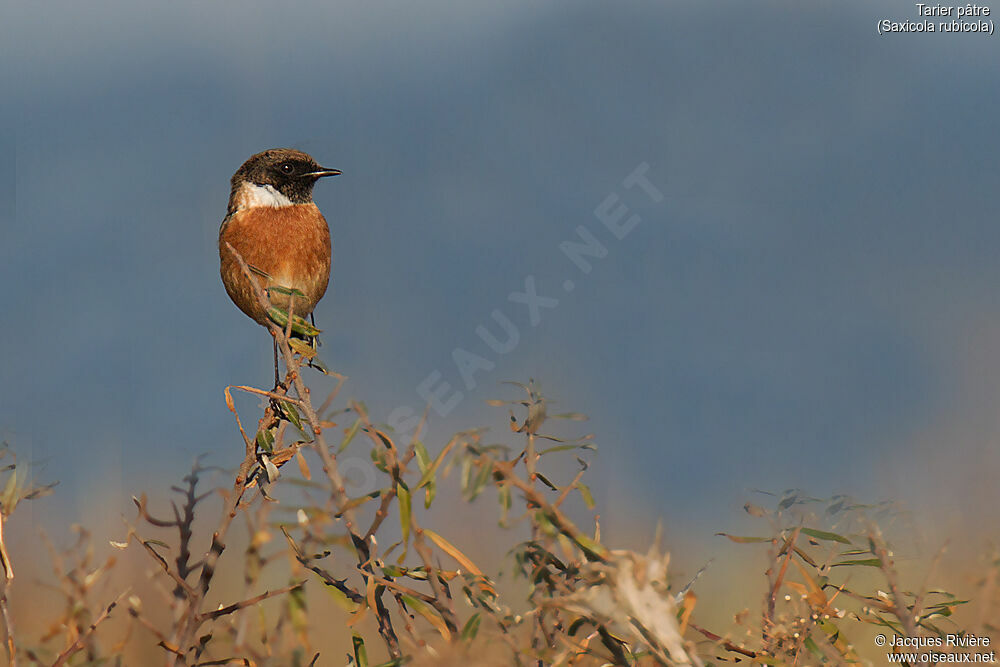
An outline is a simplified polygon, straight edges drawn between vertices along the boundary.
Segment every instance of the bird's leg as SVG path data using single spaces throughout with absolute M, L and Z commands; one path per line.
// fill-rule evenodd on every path
M 278 362 L 278 351 L 277 338 L 272 335 L 273 339 L 274 381 L 274 387 L 272 390 L 273 394 L 285 389 L 280 380 Z M 276 399 L 272 396 L 269 400 L 272 410 L 275 415 L 282 415 L 280 408 Z
M 280 384 L 279 374 L 278 359 L 278 351 L 277 338 L 273 336 L 273 350 L 274 372 L 274 389 L 272 390 L 277 390 Z
M 309 340 L 310 345 L 314 351 L 318 351 L 319 343 L 318 336 L 311 336 Z M 306 365 L 312 368 L 319 368 L 312 362 L 314 361 L 310 358 L 306 360 Z M 315 320 L 314 315 L 311 311 L 309 315 L 312 326 L 315 327 Z

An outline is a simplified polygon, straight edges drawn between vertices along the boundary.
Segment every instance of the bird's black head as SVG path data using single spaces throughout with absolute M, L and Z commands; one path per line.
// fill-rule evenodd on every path
M 309 154 L 293 149 L 270 149 L 254 155 L 245 162 L 236 172 L 232 178 L 232 192 L 234 197 L 246 185 L 255 186 L 265 192 L 276 191 L 275 199 L 280 199 L 279 194 L 294 204 L 311 203 L 313 186 L 319 178 L 341 174 L 339 170 L 322 167 Z

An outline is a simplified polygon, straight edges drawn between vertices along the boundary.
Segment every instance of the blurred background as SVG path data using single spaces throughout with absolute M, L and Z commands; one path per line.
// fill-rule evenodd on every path
M 643 544 L 661 518 L 669 547 L 691 573 L 727 545 L 714 532 L 740 532 L 743 503 L 758 489 L 898 501 L 914 515 L 915 558 L 951 538 L 973 554 L 997 531 L 1000 412 L 1000 227 L 997 223 L 1000 41 L 983 34 L 877 34 L 878 19 L 916 19 L 913 3 L 481 2 L 165 3 L 5 3 L 0 121 L 0 272 L 6 295 L 0 330 L 0 433 L 58 492 L 19 511 L 16 531 L 84 522 L 103 540 L 120 538 L 132 493 L 166 491 L 202 452 L 220 467 L 236 465 L 243 449 L 221 391 L 228 384 L 268 385 L 272 374 L 269 337 L 230 303 L 218 277 L 217 235 L 234 170 L 254 152 L 277 146 L 298 147 L 345 174 L 319 183 L 314 194 L 335 238 L 333 281 L 316 314 L 327 364 L 350 378 L 344 391 L 365 401 L 377 421 L 423 409 L 422 382 L 462 396 L 446 414 L 431 414 L 427 445 L 433 454 L 453 431 L 483 424 L 504 430 L 506 415 L 483 401 L 518 395 L 500 382 L 535 377 L 560 410 L 584 411 L 599 449 L 591 475 L 608 542 Z M 583 272 L 559 246 L 580 239 L 580 226 L 608 251 Z M 492 351 L 475 332 L 482 325 L 501 338 L 496 309 L 518 329 L 518 343 L 505 355 Z M 620 240 L 594 214 L 624 205 L 638 223 Z M 508 298 L 529 282 L 550 301 L 533 324 L 526 306 Z M 456 348 L 481 357 L 470 388 L 455 365 Z M 652 189 L 625 183 L 638 167 Z

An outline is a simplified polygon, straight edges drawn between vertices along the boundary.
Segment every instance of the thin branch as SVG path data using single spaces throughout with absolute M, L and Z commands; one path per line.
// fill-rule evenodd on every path
M 881 564 L 881 569 L 887 581 L 893 601 L 893 612 L 900 621 L 907 636 L 912 637 L 916 636 L 917 631 L 914 619 L 914 614 L 909 612 L 902 592 L 899 587 L 892 557 L 879 537 L 874 530 L 868 534 L 873 554 L 878 558 Z
M 543 494 L 538 491 L 534 486 L 514 474 L 512 463 L 493 461 L 493 472 L 507 482 L 519 489 L 524 495 L 529 504 L 536 506 L 543 511 L 545 515 L 562 534 L 574 541 L 590 561 L 606 562 L 606 558 L 603 548 L 588 538 L 564 515 L 560 509 L 547 501 Z
M 7 594 L 8 582 L 3 582 L 0 586 L 0 615 L 3 621 L 6 634 L 6 641 L 5 643 L 8 656 L 8 663 L 10 667 L 17 667 L 17 659 L 14 638 L 14 632 L 13 623 L 9 612 Z
M 143 546 L 150 555 L 162 568 L 166 574 L 172 578 L 179 588 L 181 588 L 189 598 L 195 595 L 195 590 L 170 567 L 168 562 L 156 551 L 148 541 L 142 539 L 135 535 L 135 539 Z
M 718 635 L 691 623 L 687 625 L 692 629 L 700 633 L 709 639 L 720 644 L 724 648 L 729 651 L 738 653 L 750 658 L 756 658 L 758 654 L 757 652 L 744 648 Z
M 301 405 L 302 401 L 293 397 L 289 397 L 284 393 L 280 393 L 273 391 L 267 391 L 248 386 L 236 385 L 231 385 L 227 388 L 242 390 L 241 391 L 267 397 L 297 405 Z
M 279 528 L 284 535 L 289 543 L 298 562 L 308 569 L 317 574 L 327 586 L 335 588 L 353 602 L 360 604 L 364 603 L 365 599 L 363 595 L 351 588 L 345 583 L 346 579 L 338 580 L 334 576 L 324 569 L 313 563 L 313 559 L 306 556 L 298 545 L 283 526 Z
M 60 667 L 65 664 L 77 652 L 82 649 L 86 641 L 96 630 L 98 625 L 108 618 L 111 612 L 118 604 L 121 599 L 128 593 L 130 589 L 126 589 L 113 600 L 84 632 L 80 634 L 74 642 L 61 653 L 52 664 L 52 667 Z
M 301 587 L 306 582 L 302 581 L 273 591 L 268 591 L 256 596 L 218 609 L 213 611 L 200 614 L 198 618 L 200 622 L 217 619 L 218 618 L 235 612 L 258 603 L 264 600 L 284 594 Z
M 432 554 L 424 539 L 423 529 L 417 523 L 415 518 L 411 516 L 413 528 L 414 548 L 423 562 L 427 570 L 429 584 L 436 602 L 432 603 L 442 617 L 451 632 L 457 632 L 459 625 L 453 606 L 444 604 L 443 600 L 448 599 L 450 603 L 450 596 L 446 596 L 446 592 L 443 588 L 438 572 L 432 561 Z

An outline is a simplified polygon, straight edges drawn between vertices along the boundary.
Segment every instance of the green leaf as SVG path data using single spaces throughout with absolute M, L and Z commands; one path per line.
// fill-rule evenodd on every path
M 499 500 L 502 511 L 500 522 L 501 527 L 502 526 L 506 525 L 509 511 L 512 505 L 512 495 L 511 490 L 508 484 L 503 484 L 499 486 Z
M 388 466 L 386 459 L 385 450 L 378 449 L 373 447 L 370 451 L 370 457 L 377 469 L 384 473 L 389 474 Z
M 431 464 L 431 460 L 428 451 L 421 441 L 417 440 L 414 443 L 414 449 L 418 465 L 422 475 L 424 474 Z
M 397 483 L 396 488 L 397 496 L 399 500 L 401 529 L 404 546 L 408 545 L 408 541 L 410 533 L 411 523 L 412 503 L 410 491 L 401 483 Z
M 589 443 L 577 444 L 568 444 L 558 445 L 538 451 L 539 456 L 555 452 L 566 451 L 578 449 L 583 449 L 593 451 L 597 449 L 597 446 L 588 442 Z M 546 436 L 538 436 L 542 438 Z M 554 438 L 546 438 L 552 440 Z
M 310 343 L 297 338 L 292 338 L 287 341 L 290 348 L 296 353 L 310 360 L 314 359 L 317 354 L 317 350 Z
M 436 495 L 437 486 L 436 481 L 432 481 L 427 484 L 424 493 L 424 501 L 425 509 L 429 509 Z
M 536 478 L 549 488 L 554 491 L 559 491 L 559 488 L 549 480 L 545 476 L 540 473 L 536 473 Z
M 291 331 L 303 336 L 314 337 L 319 335 L 322 331 L 312 325 L 304 319 L 295 314 L 292 318 Z M 280 327 L 284 329 L 288 326 L 288 312 L 272 306 L 267 311 L 268 318 Z
M 328 367 L 321 361 L 317 355 L 309 360 L 309 366 L 319 371 L 325 375 L 330 375 L 330 371 Z
M 256 435 L 256 443 L 261 450 L 268 454 L 272 454 L 275 435 L 274 431 L 271 429 L 266 429 L 262 430 L 259 430 Z
M 858 566 L 881 567 L 883 562 L 878 558 L 873 558 L 869 559 L 859 559 L 843 561 L 831 564 L 831 567 L 842 566 Z
M 471 640 L 475 638 L 479 629 L 481 621 L 481 617 L 479 612 L 472 615 L 463 627 L 461 634 L 461 638 L 464 640 Z
M 604 557 L 607 553 L 606 548 L 602 545 L 581 534 L 574 538 L 579 547 L 586 553 L 599 557 Z
M 401 598 L 408 608 L 419 614 L 434 626 L 444 638 L 449 639 L 451 634 L 443 620 L 435 609 L 411 596 L 406 594 L 401 594 Z
M 293 404 L 287 401 L 281 401 L 280 404 L 284 416 L 297 428 L 302 432 L 302 424 L 300 416 Z
M 804 551 L 798 547 L 793 547 L 793 551 L 801 557 L 805 562 L 814 567 L 818 567 L 814 559 L 811 557 Z
M 719 532 L 714 535 L 726 537 L 732 541 L 738 543 L 756 543 L 771 542 L 773 538 L 767 537 L 759 537 L 737 536 L 721 532 Z
M 850 540 L 836 533 L 807 528 L 802 528 L 799 532 L 817 539 L 828 541 L 833 541 L 845 544 L 853 544 Z
M 418 489 L 430 483 L 433 479 L 438 469 L 448 453 L 454 445 L 455 441 L 451 440 L 441 451 L 430 466 L 424 471 L 422 476 L 415 489 Z
M 492 472 L 492 466 L 491 461 L 488 460 L 480 466 L 480 469 L 473 482 L 470 490 L 468 498 L 470 501 L 475 499 L 482 492 L 489 480 Z
M 269 296 L 273 293 L 280 294 L 287 296 L 293 296 L 297 298 L 306 298 L 306 295 L 298 289 L 277 285 L 276 285 L 265 288 Z
M 958 605 L 969 604 L 972 600 L 964 600 L 952 599 L 952 600 L 936 603 L 927 607 L 929 609 L 948 607 L 956 606 Z
M 822 660 L 825 657 L 822 651 L 812 638 L 811 635 L 804 640 L 804 645 L 813 655 Z
M 359 634 L 355 632 L 352 638 L 355 661 L 358 667 L 368 667 L 368 660 L 364 640 Z
M 343 439 L 337 451 L 337 454 L 342 453 L 349 445 L 356 435 L 362 423 L 362 419 L 358 418 L 348 430 Z
M 871 553 L 868 549 L 850 549 L 848 550 L 844 550 L 839 553 L 840 556 L 852 556 Z
M 341 516 L 346 512 L 359 506 L 373 499 L 381 496 L 382 492 L 381 490 L 377 490 L 364 495 L 347 501 L 343 505 L 335 516 L 339 518 Z
M 462 457 L 460 473 L 460 488 L 464 493 L 468 494 L 471 487 L 472 457 L 467 455 Z
M 581 482 L 577 482 L 576 486 L 580 493 L 588 509 L 593 510 L 596 505 L 589 487 Z

